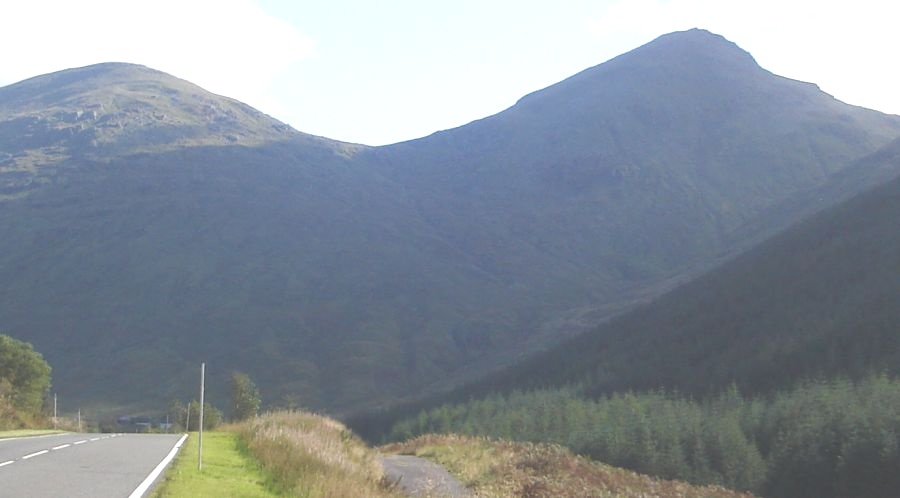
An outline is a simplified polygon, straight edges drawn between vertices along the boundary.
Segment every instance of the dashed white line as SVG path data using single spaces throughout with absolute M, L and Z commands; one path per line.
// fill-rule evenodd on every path
M 31 458 L 37 456 L 45 454 L 49 452 L 49 450 L 42 450 L 22 457 L 23 461 Z
M 55 451 L 67 448 L 74 445 L 78 445 L 86 443 L 114 437 L 118 436 L 118 433 L 113 435 L 105 436 L 82 440 L 71 443 L 68 443 L 56 446 L 48 450 L 47 449 L 43 450 L 23 456 L 21 459 L 25 460 L 48 453 L 51 451 Z M 0 462 L 0 467 L 1 467 L 13 464 L 16 460 L 11 460 L 4 462 Z

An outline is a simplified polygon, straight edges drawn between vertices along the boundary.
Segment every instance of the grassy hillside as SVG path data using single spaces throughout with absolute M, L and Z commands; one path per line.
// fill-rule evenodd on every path
M 245 371 L 267 388 L 268 403 L 293 394 L 310 406 L 341 412 L 387 404 L 456 385 L 583 330 L 696 274 L 711 263 L 804 214 L 890 176 L 894 169 L 846 168 L 900 133 L 900 118 L 842 104 L 811 85 L 777 77 L 758 67 L 750 55 L 720 37 L 700 30 L 672 34 L 525 98 L 504 113 L 432 137 L 382 148 L 366 148 L 302 134 L 238 102 L 206 92 L 189 83 L 141 66 L 105 64 L 42 76 L 0 89 L 0 292 L 0 327 L 41 349 L 57 371 L 57 389 L 67 400 L 116 410 L 160 410 L 171 400 L 192 394 L 197 362 L 208 362 L 212 399 L 222 399 L 231 369 Z
M 368 448 L 344 426 L 335 420 L 304 412 L 293 411 L 269 413 L 238 425 L 204 435 L 204 469 L 200 473 L 196 467 L 196 442 L 186 444 L 154 496 L 293 496 L 311 498 L 401 497 L 405 495 L 384 478 L 378 455 L 396 453 L 413 454 L 436 461 L 458 477 L 481 498 L 522 497 L 641 497 L 650 493 L 661 498 L 697 496 L 731 498 L 752 496 L 715 486 L 694 486 L 681 482 L 660 480 L 578 457 L 557 445 L 537 445 L 453 436 L 428 436 L 376 449 Z
M 608 497 L 620 498 L 653 496 L 661 498 L 701 497 L 714 498 L 749 497 L 753 495 L 733 491 L 717 486 L 692 486 L 682 482 L 657 479 L 581 458 L 556 445 L 544 444 L 524 444 L 501 440 L 468 437 L 427 435 L 412 440 L 383 447 L 383 451 L 417 455 L 440 463 L 474 490 L 480 498 L 547 498 L 564 496 L 569 498 Z
M 401 440 L 418 434 L 457 433 L 561 444 L 605 463 L 664 478 L 750 490 L 774 498 L 894 497 L 900 492 L 900 482 L 893 471 L 900 462 L 896 433 L 900 430 L 900 380 L 875 375 L 855 384 L 844 380 L 808 383 L 769 397 L 743 397 L 735 387 L 701 402 L 671 393 L 616 394 L 592 400 L 580 396 L 575 388 L 516 393 L 438 407 L 396 424 L 392 436 Z M 502 465 L 488 457 L 491 465 Z

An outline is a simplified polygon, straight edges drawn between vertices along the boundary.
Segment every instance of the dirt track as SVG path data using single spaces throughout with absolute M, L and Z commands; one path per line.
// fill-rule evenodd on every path
M 381 457 L 386 476 L 392 481 L 399 482 L 400 487 L 412 497 L 419 498 L 470 498 L 475 496 L 440 465 L 418 457 L 406 455 L 389 455 Z

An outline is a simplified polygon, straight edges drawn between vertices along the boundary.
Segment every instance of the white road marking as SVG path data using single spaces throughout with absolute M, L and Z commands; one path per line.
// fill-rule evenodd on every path
M 67 435 L 71 433 L 65 432 L 60 432 L 62 433 L 57 433 L 41 435 L 33 436 L 22 436 L 6 438 L 0 438 L 0 443 L 7 441 L 19 440 L 28 438 L 31 439 L 44 438 L 58 436 Z
M 185 434 L 177 442 L 169 453 L 145 479 L 129 496 L 128 498 L 141 498 L 153 483 L 175 456 L 186 439 L 189 435 Z
M 15 461 L 12 460 L 8 461 L 0 463 L 0 467 L 6 466 L 15 463 L 13 462 Z
M 41 450 L 43 451 L 36 452 L 22 457 L 23 460 L 29 459 L 33 457 L 45 454 L 49 452 L 49 450 Z
M 100 437 L 94 437 L 96 438 L 92 438 L 88 441 L 97 441 L 101 439 Z
M 70 444 L 65 444 L 54 447 L 52 447 L 51 450 L 54 451 L 66 448 L 72 445 Z
M 87 440 L 79 440 L 81 441 L 77 441 L 71 444 L 75 445 L 79 445 L 88 442 Z

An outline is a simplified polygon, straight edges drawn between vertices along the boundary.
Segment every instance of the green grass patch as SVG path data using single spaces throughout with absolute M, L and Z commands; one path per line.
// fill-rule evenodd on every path
M 172 465 L 165 474 L 165 480 L 157 487 L 152 496 L 156 498 L 177 497 L 222 497 L 261 498 L 283 496 L 275 490 L 267 474 L 249 453 L 240 441 L 238 434 L 228 431 L 204 432 L 203 441 L 203 471 L 198 470 L 198 461 L 197 434 L 193 432 L 185 443 Z
M 0 439 L 46 435 L 61 433 L 65 431 L 49 429 L 47 430 L 27 429 L 19 429 L 15 430 L 0 431 Z

